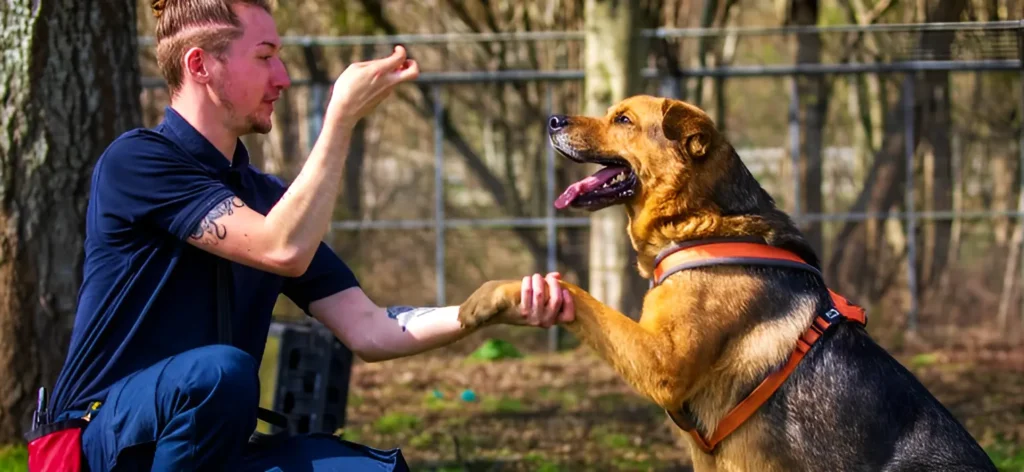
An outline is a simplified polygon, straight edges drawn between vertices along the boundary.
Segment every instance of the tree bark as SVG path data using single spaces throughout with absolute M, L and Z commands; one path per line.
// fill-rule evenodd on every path
M 53 384 L 66 354 L 82 273 L 85 213 L 92 168 L 103 149 L 119 134 L 141 123 L 139 66 L 137 57 L 136 8 L 135 0 L 10 0 L 0 4 L 0 20 L 5 34 L 0 35 L 5 58 L 0 64 L 0 246 L 0 380 L 0 443 L 20 441 L 30 418 L 36 388 Z
M 824 75 L 794 76 L 802 116 L 800 169 L 801 195 L 797 196 L 800 206 L 800 214 L 821 214 L 823 209 L 822 192 L 822 172 L 824 141 L 824 130 L 827 119 L 829 103 L 829 86 Z M 822 52 L 822 39 L 818 33 L 803 33 L 797 35 L 797 43 L 796 62 L 802 64 L 821 64 Z M 789 24 L 800 26 L 815 26 L 818 21 L 820 5 L 818 0 L 794 0 L 790 6 Z M 817 254 L 822 255 L 823 247 L 822 225 L 820 221 L 809 221 L 803 225 L 806 239 Z
M 646 57 L 646 43 L 638 34 L 646 16 L 638 2 L 621 0 L 586 0 L 584 16 L 585 46 L 584 115 L 604 115 L 609 107 L 642 89 L 640 73 Z M 633 252 L 627 233 L 627 218 L 622 208 L 610 208 L 593 214 L 591 218 L 590 241 L 590 278 L 588 289 L 595 297 L 613 308 L 629 314 L 639 311 L 639 296 L 629 296 L 642 280 L 630 263 Z
M 932 211 L 949 211 L 952 206 L 953 194 L 951 144 L 952 124 L 951 83 L 948 71 L 927 71 L 922 74 L 924 91 L 921 103 L 924 120 L 921 130 L 930 147 L 933 165 L 929 167 L 925 179 L 929 190 L 924 197 L 924 205 Z M 939 278 L 947 266 L 952 225 L 952 220 L 937 220 L 923 225 L 923 245 L 919 267 L 922 288 L 930 288 Z M 930 56 L 942 59 L 951 57 L 954 36 L 952 32 L 941 31 L 924 33 L 921 39 L 921 46 Z M 958 22 L 967 7 L 966 0 L 940 0 L 928 12 L 928 22 Z
M 843 224 L 836 237 L 826 268 L 827 279 L 847 291 L 851 298 L 874 302 L 891 287 L 891 281 L 898 269 L 889 263 L 896 259 L 885 250 L 884 224 L 878 224 L 878 230 L 872 231 L 871 219 L 861 221 L 848 221 Z M 903 208 L 902 199 L 906 177 L 906 166 L 903 158 L 905 143 L 905 121 L 902 110 L 906 91 L 901 89 L 898 100 L 887 107 L 882 123 L 882 142 L 865 177 L 861 192 L 849 210 L 854 213 L 867 212 L 882 212 Z M 915 129 L 919 129 L 919 113 L 915 112 L 914 123 Z M 920 133 L 915 133 L 914 140 L 915 149 L 920 138 Z

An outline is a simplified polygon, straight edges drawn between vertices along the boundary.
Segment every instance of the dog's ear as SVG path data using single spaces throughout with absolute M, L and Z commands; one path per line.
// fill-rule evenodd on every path
M 672 100 L 665 100 L 662 105 L 662 132 L 667 139 L 677 142 L 681 150 L 691 157 L 698 158 L 705 156 L 710 146 L 710 134 L 706 127 L 705 120 L 695 114 L 684 105 Z
M 699 131 L 693 134 L 692 134 L 687 137 L 686 146 L 689 155 L 693 157 L 704 157 L 709 146 L 709 137 L 707 133 L 703 131 Z
M 666 138 L 673 141 L 682 142 L 686 139 L 684 132 L 687 111 L 685 107 L 671 100 L 664 100 L 662 107 L 662 120 L 661 124 L 663 133 Z

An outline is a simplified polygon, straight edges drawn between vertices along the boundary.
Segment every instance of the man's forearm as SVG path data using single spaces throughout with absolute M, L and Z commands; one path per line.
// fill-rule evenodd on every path
M 358 355 L 364 360 L 370 362 L 387 360 L 416 354 L 449 344 L 474 331 L 462 328 L 458 320 L 459 306 L 435 307 L 422 307 L 392 306 L 383 309 L 366 318 L 360 334 L 361 339 L 358 344 Z
M 351 138 L 351 126 L 326 126 L 317 140 L 311 153 L 300 172 L 280 199 L 267 215 L 265 222 L 268 234 L 273 234 L 273 246 L 278 250 L 295 253 L 295 257 L 306 262 L 311 259 L 328 228 L 332 218 Z

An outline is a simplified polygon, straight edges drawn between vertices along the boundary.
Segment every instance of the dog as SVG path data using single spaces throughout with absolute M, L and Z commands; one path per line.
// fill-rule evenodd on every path
M 865 329 L 864 311 L 829 289 L 821 276 L 818 257 L 787 214 L 777 207 L 706 112 L 684 101 L 639 94 L 617 103 L 603 116 L 549 116 L 549 140 L 558 154 L 576 163 L 599 163 L 601 170 L 566 189 L 554 203 L 555 207 L 595 211 L 622 204 L 628 216 L 627 231 L 637 255 L 637 271 L 652 281 L 638 322 L 612 309 L 576 285 L 562 281 L 575 301 L 576 319 L 564 326 L 605 360 L 637 392 L 665 410 L 689 446 L 695 471 L 995 471 L 994 464 L 962 424 L 905 368 L 871 338 Z M 459 320 L 465 328 L 511 320 L 520 299 L 520 280 L 492 280 L 483 284 L 460 305 Z

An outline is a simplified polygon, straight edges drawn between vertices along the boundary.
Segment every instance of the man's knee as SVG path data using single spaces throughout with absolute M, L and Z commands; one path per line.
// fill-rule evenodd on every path
M 184 460 L 188 465 L 183 469 L 191 469 L 195 461 L 204 461 L 214 457 L 238 455 L 256 425 L 256 413 L 259 401 L 258 363 L 244 351 L 228 346 L 206 346 L 178 354 L 128 377 L 111 388 L 111 392 L 83 436 L 83 449 L 88 452 L 93 470 L 108 470 L 114 458 L 126 464 L 137 459 L 143 466 L 149 462 L 164 464 Z M 133 460 L 121 452 L 130 450 L 145 453 Z M 159 444 L 154 455 L 144 450 L 152 444 Z
M 257 362 L 248 354 L 234 347 L 223 345 L 212 345 L 190 351 L 182 366 L 188 379 L 185 393 L 192 402 L 196 402 L 204 407 L 224 413 L 254 414 L 259 402 L 259 383 Z

